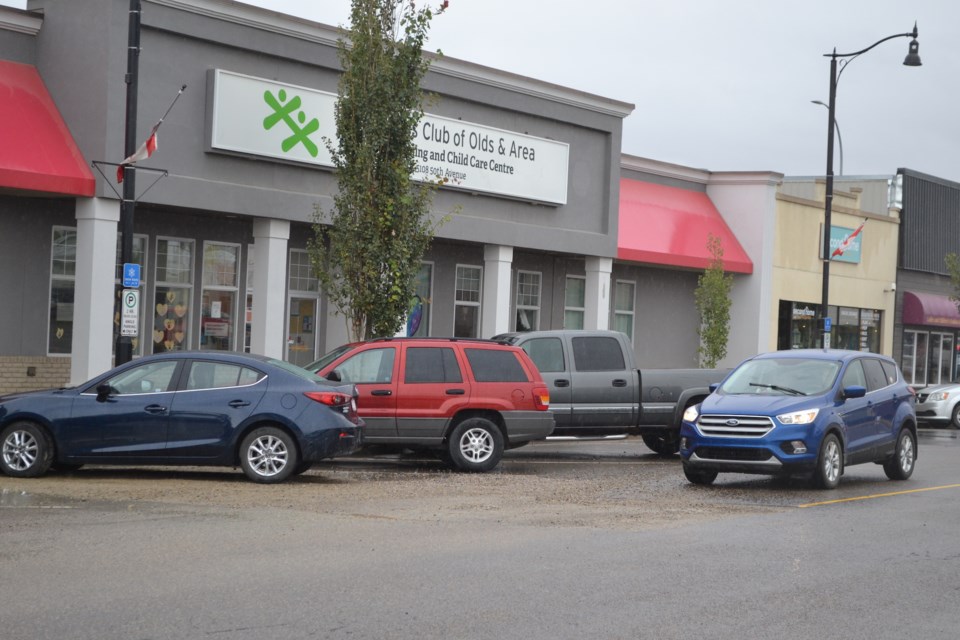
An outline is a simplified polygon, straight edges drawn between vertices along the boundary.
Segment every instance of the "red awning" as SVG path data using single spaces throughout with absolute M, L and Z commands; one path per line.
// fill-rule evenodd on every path
M 78 148 L 36 69 L 30 65 L 0 60 L 0 188 L 78 196 L 93 197 L 95 190 L 95 179 Z
M 903 295 L 902 312 L 902 318 L 903 324 L 916 325 L 924 325 L 955 328 L 960 327 L 960 313 L 956 303 L 946 296 L 928 293 L 905 291 Z
M 748 274 L 753 272 L 752 262 L 706 193 L 621 178 L 620 185 L 618 259 L 638 262 L 701 269 L 708 268 L 712 259 L 707 247 L 709 234 L 720 237 L 725 271 Z

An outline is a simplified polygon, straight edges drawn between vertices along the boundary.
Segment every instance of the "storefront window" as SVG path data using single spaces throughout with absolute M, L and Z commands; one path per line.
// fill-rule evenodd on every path
M 482 266 L 456 265 L 456 272 L 454 328 L 454 337 L 474 338 L 479 337 L 480 329 L 480 309 L 482 274 Z
M 831 306 L 828 314 L 832 323 L 830 343 L 831 348 L 880 353 L 880 330 L 882 313 L 878 310 Z M 779 307 L 778 336 L 778 349 L 788 349 L 819 348 L 822 344 L 820 312 L 819 305 L 781 300 Z
M 831 347 L 837 349 L 856 350 L 860 350 L 860 310 L 855 308 L 841 307 L 838 310 L 838 316 L 832 331 Z
M 579 276 L 567 276 L 565 290 L 564 328 L 578 330 L 584 328 L 585 306 L 585 290 L 586 278 Z
M 72 340 L 76 261 L 77 236 L 75 228 L 53 227 L 51 262 L 50 311 L 48 331 L 48 354 L 71 354 Z
M 232 350 L 234 329 L 236 323 L 236 307 L 239 281 L 240 246 L 218 243 L 204 243 L 203 269 L 202 278 L 203 285 L 202 296 L 200 348 L 204 350 Z
M 425 337 L 430 335 L 430 329 L 432 294 L 432 286 L 433 264 L 424 262 L 421 267 L 416 277 L 415 286 L 415 292 L 419 309 L 413 309 L 407 323 L 416 322 L 416 328 L 412 335 L 416 337 Z M 409 328 L 413 328 L 412 324 Z
M 194 243 L 190 240 L 157 238 L 157 255 L 154 315 L 152 340 L 154 353 L 185 350 L 190 346 L 190 306 L 192 298 Z
M 954 368 L 960 365 L 960 361 L 955 364 L 954 359 L 956 336 L 954 332 L 943 331 L 904 330 L 901 361 L 901 369 L 907 382 L 919 387 L 948 383 L 957 379 Z

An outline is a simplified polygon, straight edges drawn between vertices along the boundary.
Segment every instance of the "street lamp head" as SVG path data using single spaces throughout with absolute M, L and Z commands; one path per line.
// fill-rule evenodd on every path
M 910 66 L 917 67 L 922 65 L 918 52 L 919 46 L 917 39 L 918 33 L 916 21 L 912 33 L 912 39 L 909 45 L 908 53 L 903 63 L 906 66 Z
M 917 67 L 922 66 L 922 62 L 918 53 L 919 45 L 915 37 L 909 44 L 909 50 L 907 55 L 904 60 L 903 65 L 908 66 Z

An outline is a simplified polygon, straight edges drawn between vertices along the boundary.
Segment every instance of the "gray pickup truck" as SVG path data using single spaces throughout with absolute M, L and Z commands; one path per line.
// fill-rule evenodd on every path
M 625 333 L 612 331 L 570 330 L 549 330 L 501 334 L 492 339 L 522 347 L 537 366 L 549 389 L 551 410 L 555 419 L 554 437 L 568 436 L 582 438 L 632 434 L 641 436 L 647 447 L 662 456 L 677 453 L 681 417 L 686 408 L 700 402 L 710 393 L 709 384 L 721 382 L 728 370 L 704 369 L 637 369 L 633 349 Z

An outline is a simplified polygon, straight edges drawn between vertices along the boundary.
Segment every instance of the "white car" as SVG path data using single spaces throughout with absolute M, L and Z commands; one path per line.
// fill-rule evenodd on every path
M 918 389 L 916 395 L 916 414 L 918 422 L 924 422 L 941 426 L 951 426 L 955 428 L 960 428 L 960 384 L 947 384 Z

